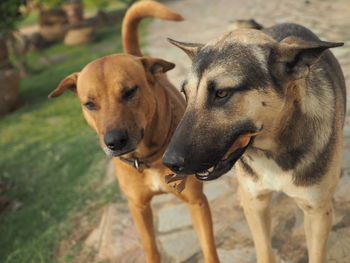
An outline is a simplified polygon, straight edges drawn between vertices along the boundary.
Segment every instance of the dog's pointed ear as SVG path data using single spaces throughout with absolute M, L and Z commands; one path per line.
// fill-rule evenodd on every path
M 162 59 L 155 58 L 149 57 L 141 57 L 140 60 L 147 73 L 152 73 L 150 74 L 155 75 L 161 73 L 165 73 L 175 67 L 175 64 Z
M 178 47 L 184 51 L 189 57 L 192 60 L 196 57 L 200 49 L 204 46 L 203 44 L 195 43 L 187 43 L 181 42 L 168 38 L 166 39 L 172 44 Z
M 64 91 L 68 89 L 76 93 L 76 87 L 78 75 L 79 73 L 76 72 L 69 75 L 64 79 L 61 81 L 57 88 L 48 95 L 49 98 L 52 98 L 60 96 Z
M 318 61 L 324 51 L 330 48 L 338 47 L 343 45 L 345 43 L 328 42 L 319 40 L 317 41 L 306 41 L 302 39 L 295 37 L 290 36 L 286 38 L 279 42 L 273 56 L 274 64 L 276 67 L 274 70 L 278 77 L 292 79 L 297 80 L 305 77 L 308 75 L 310 66 L 311 66 Z

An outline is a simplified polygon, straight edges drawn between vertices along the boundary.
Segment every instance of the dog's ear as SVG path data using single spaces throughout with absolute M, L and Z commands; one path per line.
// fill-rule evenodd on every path
M 306 41 L 299 38 L 290 36 L 282 40 L 277 46 L 274 50 L 273 56 L 274 72 L 277 77 L 297 80 L 306 77 L 309 72 L 309 67 L 316 63 L 321 56 L 323 52 L 329 48 L 338 47 L 343 45 L 343 43 L 328 42 L 319 40 L 320 41 Z
M 68 89 L 76 93 L 76 85 L 79 72 L 78 74 L 77 72 L 69 75 L 63 80 L 60 83 L 57 88 L 48 95 L 49 98 L 52 98 L 60 96 L 64 91 Z
M 203 44 L 195 43 L 187 43 L 181 42 L 168 38 L 166 39 L 172 44 L 178 47 L 184 51 L 189 57 L 192 60 L 196 57 L 200 49 L 204 46 Z
M 175 67 L 175 64 L 161 59 L 149 57 L 141 57 L 140 60 L 147 73 L 152 73 L 150 74 L 155 75 L 161 73 L 165 73 Z

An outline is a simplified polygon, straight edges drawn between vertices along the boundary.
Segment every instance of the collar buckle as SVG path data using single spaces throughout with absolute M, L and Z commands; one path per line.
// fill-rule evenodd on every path
M 139 173 L 143 172 L 144 168 L 142 166 L 142 162 L 140 165 L 140 160 L 139 162 L 138 158 L 134 158 L 134 161 L 133 166 L 139 171 L 137 172 L 141 172 Z

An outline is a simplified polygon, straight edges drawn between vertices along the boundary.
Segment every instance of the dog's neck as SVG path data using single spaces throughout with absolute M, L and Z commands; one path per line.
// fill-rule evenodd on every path
M 332 105 L 330 93 L 330 88 L 327 87 L 327 83 L 317 86 L 317 93 L 312 89 L 307 80 L 294 82 L 287 91 L 289 93 L 283 109 L 284 113 L 276 123 L 280 125 L 272 127 L 265 137 L 266 138 L 257 136 L 250 153 L 258 152 L 262 152 L 268 157 L 274 159 L 283 170 L 289 170 L 293 169 L 300 175 L 306 174 L 306 170 L 310 168 L 317 158 L 324 158 L 333 146 L 332 131 L 334 134 L 334 109 L 327 105 Z M 322 100 L 317 97 L 319 92 L 322 94 Z M 303 157 L 308 155 L 308 160 Z M 307 180 L 312 181 L 312 179 Z
M 142 159 L 147 163 L 151 163 L 159 160 L 162 156 L 179 121 L 179 119 L 175 111 L 184 108 L 183 106 L 179 104 L 176 98 L 170 93 L 176 92 L 178 93 L 165 78 L 160 78 L 155 81 L 154 86 L 156 104 L 154 113 L 150 122 L 146 127 L 144 131 L 144 137 L 135 151 L 129 155 L 130 157 Z M 174 91 L 170 91 L 169 89 L 174 89 Z

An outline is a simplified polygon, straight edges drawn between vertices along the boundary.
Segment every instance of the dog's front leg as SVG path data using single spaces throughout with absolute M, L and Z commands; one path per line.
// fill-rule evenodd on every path
M 243 182 L 240 182 L 239 189 L 239 195 L 244 211 L 245 216 L 248 222 L 254 241 L 258 263 L 276 263 L 273 253 L 271 243 L 271 218 L 270 214 L 269 205 L 271 199 L 272 193 L 268 193 L 257 196 L 252 195 L 246 187 Z
M 202 249 L 204 255 L 205 263 L 218 263 L 219 261 L 215 247 L 215 242 L 213 236 L 213 228 L 212 224 L 211 215 L 208 202 L 206 198 L 203 193 L 201 199 L 196 200 L 187 202 L 187 206 L 188 206 L 193 224 L 199 238 Z
M 309 263 L 327 263 L 327 244 L 328 238 L 332 223 L 333 211 L 331 200 L 327 201 L 329 202 L 324 203 L 318 207 L 315 207 L 304 202 L 297 202 L 299 206 L 303 209 L 304 213 L 304 226 L 306 235 L 307 247 L 308 249 Z
M 187 179 L 186 186 L 185 190 L 179 194 L 180 193 L 174 193 L 187 204 L 195 230 L 197 234 L 203 253 L 205 263 L 218 263 L 220 262 L 217 254 L 214 237 L 212 219 L 209 205 L 206 197 L 203 192 L 202 182 L 191 176 Z
M 157 248 L 154 229 L 152 210 L 150 205 L 150 201 L 145 202 L 140 200 L 130 200 L 129 198 L 128 202 L 129 208 L 133 217 L 134 222 L 140 235 L 142 244 L 147 258 L 147 263 L 160 263 L 160 255 Z

